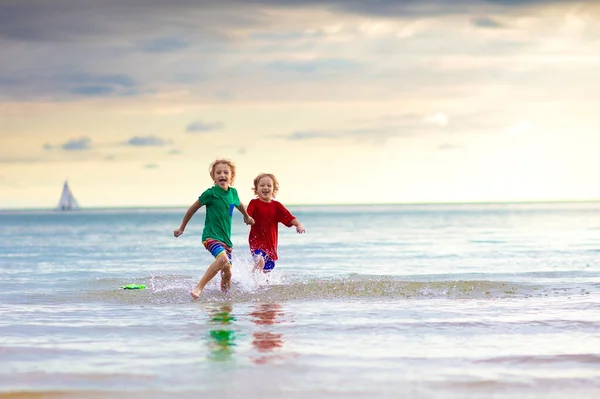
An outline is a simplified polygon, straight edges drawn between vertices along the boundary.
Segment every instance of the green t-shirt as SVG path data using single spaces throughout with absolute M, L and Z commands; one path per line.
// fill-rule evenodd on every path
M 208 238 L 217 240 L 227 245 L 231 248 L 233 247 L 231 240 L 231 230 L 233 210 L 235 206 L 239 206 L 240 202 L 236 188 L 231 187 L 226 191 L 217 185 L 215 185 L 202 193 L 199 199 L 200 204 L 206 206 L 206 212 L 205 223 L 202 236 L 202 242 Z

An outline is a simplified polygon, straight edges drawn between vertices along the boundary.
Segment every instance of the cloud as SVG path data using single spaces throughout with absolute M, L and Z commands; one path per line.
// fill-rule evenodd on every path
M 71 93 L 79 95 L 88 96 L 105 96 L 114 93 L 114 88 L 107 86 L 81 86 L 71 90 Z
M 272 136 L 274 138 L 290 141 L 323 141 L 334 140 L 337 144 L 361 141 L 366 141 L 382 143 L 393 138 L 404 138 L 430 134 L 498 134 L 508 131 L 513 131 L 517 128 L 523 128 L 523 123 L 506 128 L 506 120 L 510 118 L 511 110 L 507 108 L 500 110 L 479 110 L 453 115 L 451 125 L 449 116 L 444 113 L 437 113 L 429 115 L 417 114 L 387 115 L 364 120 L 349 120 L 344 125 L 361 127 L 334 129 L 319 129 L 296 131 L 286 135 Z
M 155 169 L 159 167 L 159 165 L 155 164 L 147 164 L 143 166 L 146 169 Z
M 504 27 L 504 25 L 494 19 L 487 17 L 476 17 L 478 18 L 473 18 L 472 21 L 473 25 L 480 27 L 487 28 L 500 28 Z
M 251 26 L 261 14 L 251 12 L 256 5 L 244 4 L 244 1 L 227 0 L 222 3 L 209 0 L 174 0 L 167 2 L 156 0 L 99 1 L 83 2 L 76 0 L 57 0 L 50 3 L 33 0 L 21 0 L 17 2 L 0 2 L 0 38 L 23 41 L 59 42 L 102 42 L 114 38 L 135 38 L 150 28 L 154 29 L 160 37 L 156 39 L 140 43 L 140 49 L 160 52 L 177 47 L 181 48 L 186 42 L 173 37 L 170 33 L 195 33 L 194 37 L 224 37 L 218 30 L 236 26 Z M 226 10 L 234 5 L 233 11 Z
M 252 3 L 284 7 L 321 7 L 326 9 L 361 15 L 379 16 L 388 18 L 399 17 L 427 16 L 457 14 L 467 14 L 476 9 L 505 11 L 532 6 L 541 6 L 564 3 L 562 0 L 458 0 L 454 1 L 442 0 L 383 0 L 363 1 L 341 0 L 256 0 Z M 594 0 L 584 0 L 579 2 L 592 4 Z
M 21 82 L 18 80 L 13 78 L 5 77 L 0 77 L 0 86 L 15 86 L 20 84 Z
M 552 50 L 558 57 L 562 51 L 579 51 L 551 40 L 560 32 L 546 32 L 555 20 L 541 26 L 546 14 L 527 9 L 528 18 L 520 18 L 525 14 L 519 7 L 542 7 L 557 3 L 551 0 L 375 0 L 366 2 L 355 0 L 226 0 L 219 2 L 204 0 L 150 0 L 98 1 L 56 0 L 50 3 L 36 0 L 0 2 L 0 98 L 24 100 L 68 100 L 140 96 L 145 100 L 155 94 L 185 91 L 193 101 L 352 101 L 356 99 L 385 101 L 406 94 L 430 92 L 436 95 L 467 95 L 478 83 L 522 86 L 534 72 L 511 56 L 529 56 L 533 58 Z M 594 17 L 584 15 L 587 35 L 595 38 Z M 195 132 L 205 132 L 218 126 L 201 122 Z M 472 25 L 489 28 L 504 26 L 499 21 L 507 24 L 504 30 L 479 29 L 474 34 Z M 578 64 L 573 62 L 570 70 L 560 69 L 562 76 L 572 75 Z M 591 44 L 587 49 L 594 58 L 597 51 Z
M 61 145 L 62 150 L 72 151 L 87 150 L 91 148 L 91 139 L 87 137 L 81 137 L 83 138 L 76 139 L 72 139 L 65 143 Z
M 266 65 L 267 68 L 275 71 L 284 72 L 292 72 L 306 74 L 310 74 L 328 72 L 337 72 L 350 69 L 356 69 L 359 65 L 358 63 L 345 59 L 316 59 L 312 60 L 301 60 L 297 61 L 293 60 L 286 60 L 272 61 Z
M 72 87 L 70 91 L 73 94 L 85 96 L 105 96 L 115 94 L 132 94 L 134 91 L 129 90 L 135 86 L 134 80 L 129 76 L 121 74 L 80 74 L 67 75 L 63 77 L 58 77 L 58 80 L 63 82 L 66 85 Z
M 503 11 L 517 10 L 522 7 L 545 6 L 562 3 L 558 0 L 378 0 L 369 1 L 347 0 L 222 0 L 218 2 L 211 0 L 172 0 L 167 2 L 156 0 L 99 1 L 57 0 L 50 2 L 42 2 L 35 0 L 22 0 L 0 3 L 0 38 L 23 41 L 64 42 L 72 41 L 83 42 L 105 42 L 113 38 L 120 38 L 136 43 L 139 50 L 153 52 L 167 52 L 180 50 L 189 46 L 186 37 L 228 39 L 227 30 L 259 26 L 269 19 L 269 13 L 264 11 L 274 7 L 284 9 L 305 9 L 309 7 L 357 15 L 391 18 L 406 18 L 420 16 L 470 14 L 480 10 Z M 156 32 L 156 38 L 148 40 L 139 40 L 140 34 L 148 31 L 151 26 Z M 577 3 L 593 4 L 592 0 L 582 0 Z
M 411 133 L 403 130 L 401 126 L 383 126 L 375 127 L 370 127 L 355 129 L 350 129 L 327 131 L 297 131 L 283 137 L 285 139 L 289 141 L 306 141 L 329 140 L 373 141 L 378 142 L 383 142 L 389 138 L 410 135 Z
M 171 155 L 179 155 L 183 153 L 183 152 L 177 149 L 173 149 L 171 150 L 166 154 Z
M 305 32 L 301 32 L 295 31 L 293 32 L 260 32 L 251 34 L 249 38 L 260 41 L 287 42 L 298 40 L 306 38 L 308 34 Z M 317 32 L 310 34 L 310 36 L 314 36 Z
M 50 143 L 46 143 L 43 145 L 43 149 L 48 150 L 52 150 L 58 148 L 68 151 L 78 151 L 87 150 L 91 149 L 91 144 L 92 140 L 88 137 L 80 137 L 82 138 L 71 139 L 64 143 L 57 146 L 51 145 Z
M 199 121 L 196 121 L 191 123 L 187 126 L 186 131 L 192 133 L 202 133 L 209 132 L 222 129 L 224 126 L 222 122 L 207 123 Z
M 113 74 L 88 72 L 84 73 L 73 73 L 69 70 L 75 68 L 86 69 L 87 61 L 79 60 L 65 61 L 69 58 L 68 51 L 64 50 L 64 58 L 53 55 L 47 57 L 45 53 L 52 50 L 42 50 L 43 46 L 30 51 L 37 54 L 41 58 L 45 58 L 44 63 L 45 67 L 37 63 L 30 63 L 26 61 L 29 57 L 25 51 L 5 54 L 10 60 L 0 65 L 0 85 L 3 89 L 0 96 L 5 97 L 11 96 L 19 98 L 42 97 L 50 96 L 56 98 L 123 96 L 135 95 L 141 92 L 139 86 L 131 76 L 124 74 Z M 90 61 L 95 58 L 93 46 L 85 54 L 90 57 Z M 97 64 L 97 68 L 103 68 L 106 64 Z M 15 75 L 9 78 L 1 76 L 6 74 Z
M 164 146 L 171 144 L 171 142 L 162 138 L 155 136 L 135 136 L 127 140 L 124 144 L 126 145 L 138 147 Z
M 331 139 L 339 137 L 340 133 L 331 132 L 313 131 L 296 131 L 287 136 L 286 139 L 290 141 L 315 140 L 313 139 Z
M 75 74 L 67 75 L 65 79 L 74 84 L 81 84 L 85 85 L 94 84 L 98 84 L 122 87 L 128 88 L 133 87 L 135 83 L 134 79 L 130 76 L 122 74 L 100 74 L 80 73 Z
M 159 38 L 142 42 L 138 44 L 138 48 L 142 51 L 153 53 L 165 53 L 178 51 L 190 47 L 190 43 L 181 39 L 173 37 L 165 37 L 163 38 Z

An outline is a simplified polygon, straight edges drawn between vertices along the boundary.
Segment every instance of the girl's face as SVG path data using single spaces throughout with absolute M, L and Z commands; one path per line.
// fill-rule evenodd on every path
M 274 187 L 273 180 L 267 176 L 263 176 L 258 182 L 256 190 L 259 198 L 260 199 L 267 202 L 272 200 Z
M 228 190 L 231 182 L 231 169 L 229 165 L 224 163 L 220 163 L 215 165 L 212 178 L 216 184 L 224 190 Z

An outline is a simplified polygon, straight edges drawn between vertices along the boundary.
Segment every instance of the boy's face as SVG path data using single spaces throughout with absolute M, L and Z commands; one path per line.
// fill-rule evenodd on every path
M 258 181 L 257 188 L 257 192 L 259 199 L 269 202 L 273 197 L 273 192 L 274 188 L 273 181 L 270 177 L 264 176 Z
M 215 165 L 212 177 L 215 183 L 216 184 L 223 189 L 227 190 L 229 188 L 231 181 L 231 169 L 229 165 L 224 163 L 220 163 Z

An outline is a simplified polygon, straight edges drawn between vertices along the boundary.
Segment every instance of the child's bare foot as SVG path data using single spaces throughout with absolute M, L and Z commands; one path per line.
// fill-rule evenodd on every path
M 231 267 L 232 266 L 228 265 L 221 272 L 221 291 L 224 293 L 230 292 L 229 291 L 231 287 L 231 278 L 232 274 L 231 271 Z
M 195 299 L 199 299 L 201 292 L 202 294 L 202 289 L 198 289 L 200 288 L 197 286 L 190 292 L 191 296 Z

